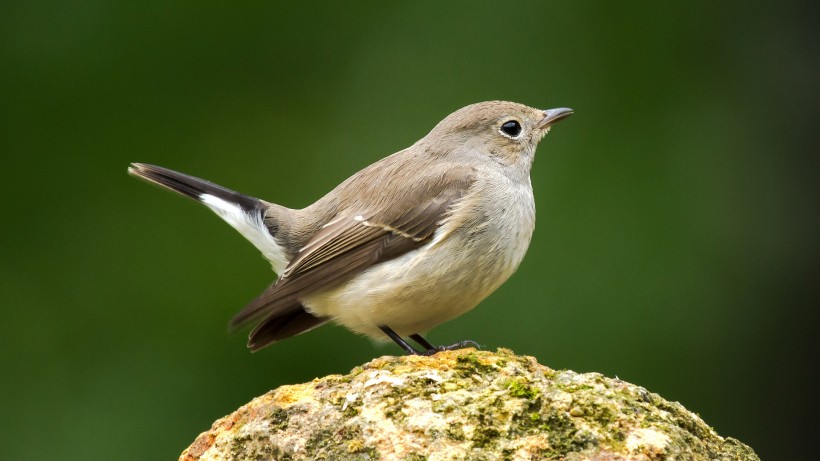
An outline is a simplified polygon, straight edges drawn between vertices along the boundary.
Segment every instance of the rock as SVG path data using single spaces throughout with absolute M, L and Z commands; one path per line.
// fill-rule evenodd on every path
M 570 371 L 555 371 L 537 363 L 534 358 L 515 355 L 504 348 L 494 352 L 466 349 L 439 353 L 430 357 L 408 356 L 378 358 L 344 375 L 332 375 L 303 384 L 283 386 L 259 397 L 217 422 L 182 453 L 180 460 L 431 460 L 565 460 L 569 461 L 682 460 L 759 460 L 753 450 L 735 439 L 721 437 L 694 413 L 638 386 L 594 373 L 581 374 Z

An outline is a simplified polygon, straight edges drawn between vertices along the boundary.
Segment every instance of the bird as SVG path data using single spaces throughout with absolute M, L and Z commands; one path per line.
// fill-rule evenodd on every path
M 555 123 L 574 114 L 571 108 L 542 110 L 507 101 L 488 101 L 468 105 L 448 115 L 417 142 L 358 171 L 314 203 L 299 210 L 252 197 L 199 178 L 150 164 L 131 163 L 128 173 L 204 204 L 258 248 L 279 277 L 231 319 L 232 331 L 252 326 L 247 345 L 252 352 L 331 322 L 379 341 L 393 340 L 409 355 L 431 355 L 440 351 L 479 346 L 471 339 L 447 345 L 433 345 L 422 336 L 433 327 L 462 315 L 484 300 L 515 272 L 527 251 L 535 226 L 535 206 L 530 174 L 537 146 Z

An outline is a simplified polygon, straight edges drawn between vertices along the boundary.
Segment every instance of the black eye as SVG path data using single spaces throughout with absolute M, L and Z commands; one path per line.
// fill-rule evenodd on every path
M 513 138 L 518 136 L 521 132 L 522 128 L 518 121 L 514 120 L 511 120 L 504 123 L 500 128 L 503 133 Z

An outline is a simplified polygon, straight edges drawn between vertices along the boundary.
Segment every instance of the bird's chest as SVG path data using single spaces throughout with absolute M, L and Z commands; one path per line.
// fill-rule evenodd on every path
M 535 205 L 531 187 L 528 181 L 526 184 L 504 184 L 490 194 L 482 194 L 480 205 L 474 208 L 472 222 L 468 221 L 457 233 L 465 246 L 474 253 L 474 257 L 489 269 L 502 272 L 505 277 L 511 275 L 522 261 L 527 250 L 533 233 L 535 221 Z

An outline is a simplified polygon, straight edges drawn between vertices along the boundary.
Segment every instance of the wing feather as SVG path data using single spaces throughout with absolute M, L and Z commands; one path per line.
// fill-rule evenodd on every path
M 305 321 L 299 300 L 313 293 L 338 286 L 372 265 L 394 258 L 429 242 L 436 230 L 446 219 L 453 206 L 466 194 L 475 181 L 471 170 L 459 169 L 413 189 L 392 206 L 383 206 L 378 210 L 348 209 L 339 214 L 315 234 L 290 262 L 280 278 L 232 319 L 231 326 L 236 329 L 262 319 L 251 333 L 249 343 L 255 350 L 283 338 L 281 333 L 291 331 L 282 325 L 283 317 Z

